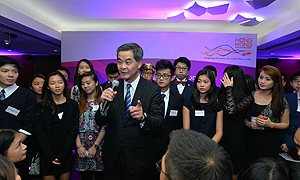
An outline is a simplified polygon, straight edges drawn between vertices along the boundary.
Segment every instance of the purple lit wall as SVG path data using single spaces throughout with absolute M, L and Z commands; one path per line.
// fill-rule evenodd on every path
M 218 71 L 218 77 L 217 84 L 219 87 L 223 71 L 229 65 L 240 65 L 246 73 L 254 76 L 256 65 L 256 50 L 257 38 L 255 34 L 213 33 L 187 32 L 120 32 L 116 31 L 112 32 L 65 32 L 63 31 L 61 35 L 62 43 L 62 65 L 68 67 L 72 73 L 71 80 L 73 79 L 77 62 L 81 59 L 85 58 L 91 60 L 98 75 L 100 83 L 106 81 L 105 70 L 106 65 L 111 62 L 116 62 L 116 49 L 124 43 L 135 42 L 143 48 L 144 52 L 144 56 L 143 63 L 149 62 L 154 64 L 158 59 L 168 59 L 173 61 L 179 57 L 184 56 L 192 61 L 192 67 L 189 73 L 191 80 L 193 80 L 198 71 L 207 65 L 212 65 L 216 67 Z

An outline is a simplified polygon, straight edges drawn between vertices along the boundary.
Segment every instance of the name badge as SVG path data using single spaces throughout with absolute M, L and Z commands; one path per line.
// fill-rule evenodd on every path
M 253 117 L 252 115 L 251 120 L 251 122 L 257 123 L 256 122 L 257 117 Z
M 195 116 L 205 116 L 205 111 L 203 110 L 195 110 Z
M 99 109 L 99 105 L 93 105 L 93 111 L 97 111 Z
M 297 111 L 300 112 L 300 102 L 298 102 L 298 106 Z
M 15 116 L 19 116 L 18 115 L 20 111 L 20 110 L 17 109 L 13 107 L 9 106 L 8 106 L 6 110 L 4 111 Z
M 177 116 L 178 112 L 178 110 L 171 110 L 170 112 L 170 116 Z
M 62 112 L 58 114 L 59 119 L 62 119 L 63 115 L 64 112 Z

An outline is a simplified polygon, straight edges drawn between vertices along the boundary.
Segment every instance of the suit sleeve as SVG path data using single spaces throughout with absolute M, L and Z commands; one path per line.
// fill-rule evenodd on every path
M 24 114 L 21 128 L 20 129 L 24 130 L 32 134 L 33 134 L 34 124 L 35 120 L 36 100 L 34 94 L 30 93 L 28 93 L 25 104 L 24 110 Z
M 298 152 L 296 145 L 293 139 L 293 136 L 289 135 L 287 131 L 288 130 L 285 130 L 281 132 L 280 137 L 281 135 L 281 140 L 283 141 L 282 144 L 286 143 L 284 144 L 286 144 L 288 148 L 290 153 L 294 153 Z
M 63 151 L 61 151 L 58 155 L 58 157 L 57 157 L 60 162 L 64 161 L 64 160 L 68 154 L 69 154 L 72 149 L 75 142 L 76 137 L 78 133 L 79 125 L 79 109 L 77 103 L 73 102 L 72 105 L 71 111 L 69 111 L 69 113 L 71 112 L 72 114 L 71 118 L 68 120 L 72 121 L 71 123 L 71 127 L 69 127 L 67 135 L 63 149 L 65 150 Z
M 41 113 L 40 113 L 36 116 L 36 121 L 34 129 L 35 131 L 36 136 L 43 151 L 46 155 L 49 161 L 52 162 L 56 157 L 52 150 L 52 148 L 49 141 L 47 136 L 44 130 L 43 121 L 42 117 L 43 117 Z M 40 109 L 39 111 L 40 112 Z
M 145 123 L 143 128 L 147 129 L 151 130 L 150 129 L 158 127 L 161 127 L 163 119 L 163 105 L 161 95 L 160 96 L 161 92 L 160 90 L 157 86 L 155 92 L 151 95 L 149 109 L 148 113 L 145 109 L 144 112 L 146 113 L 147 117 L 145 117 Z

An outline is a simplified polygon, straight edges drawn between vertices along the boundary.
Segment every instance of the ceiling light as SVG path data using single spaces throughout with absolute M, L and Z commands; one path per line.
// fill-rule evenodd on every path
M 52 51 L 56 52 L 59 51 L 55 49 Z

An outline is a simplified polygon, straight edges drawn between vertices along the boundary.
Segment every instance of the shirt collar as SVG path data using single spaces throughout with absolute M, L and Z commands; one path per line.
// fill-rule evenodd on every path
M 187 77 L 182 80 L 180 80 L 176 77 L 177 80 L 181 82 L 182 81 L 187 81 Z
M 165 94 L 165 96 L 168 100 L 169 99 L 170 93 L 170 88 L 165 92 L 163 93 L 162 91 L 161 94 Z
M 10 94 L 16 90 L 19 86 L 17 86 L 14 82 L 14 84 L 6 88 L 4 88 L 5 92 L 5 94 Z M 0 92 L 4 89 L 0 87 Z
M 127 84 L 131 84 L 132 88 L 135 89 L 137 88 L 138 83 L 140 79 L 140 75 L 138 75 L 138 77 L 131 83 L 127 83 L 129 82 L 124 81 L 124 87 L 128 86 L 127 85 Z

